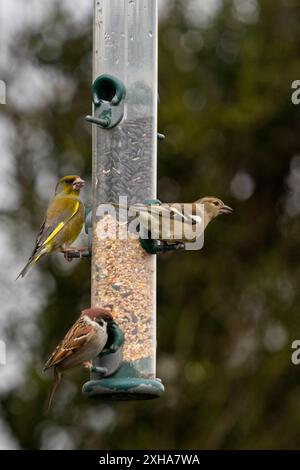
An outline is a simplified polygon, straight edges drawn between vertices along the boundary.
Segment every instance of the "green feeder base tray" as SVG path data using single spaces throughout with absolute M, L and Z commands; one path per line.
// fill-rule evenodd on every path
M 107 401 L 123 401 L 146 400 L 158 398 L 164 393 L 164 387 L 161 381 L 157 379 L 146 379 L 133 377 L 131 378 L 119 378 L 108 378 L 97 380 L 92 380 L 85 383 L 82 390 L 84 395 L 90 398 Z

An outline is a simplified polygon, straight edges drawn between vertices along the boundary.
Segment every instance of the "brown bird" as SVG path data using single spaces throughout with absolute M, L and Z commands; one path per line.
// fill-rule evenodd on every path
M 166 243 L 182 243 L 191 242 L 202 235 L 209 222 L 219 215 L 225 213 L 230 213 L 234 210 L 229 206 L 225 205 L 223 201 L 215 197 L 204 197 L 192 203 L 176 203 L 148 204 L 133 204 L 127 208 L 129 216 L 136 216 L 143 227 L 150 232 L 153 239 L 161 240 Z M 112 204 L 116 207 L 121 208 L 126 208 L 122 205 Z
M 92 361 L 105 347 L 108 337 L 108 329 L 114 322 L 113 318 L 109 310 L 100 308 L 90 308 L 82 311 L 80 317 L 73 325 L 62 340 L 55 349 L 44 367 L 44 371 L 52 367 L 54 368 L 54 380 L 50 395 L 47 411 L 49 411 L 51 406 L 54 395 L 59 384 L 62 378 L 62 374 L 72 368 L 82 365 L 89 370 L 92 366 Z
M 57 251 L 63 252 L 67 258 L 69 250 L 82 251 L 69 246 L 74 242 L 81 232 L 84 223 L 85 211 L 84 206 L 79 198 L 80 190 L 86 183 L 77 175 L 68 175 L 60 179 L 56 186 L 54 197 L 50 203 L 36 239 L 34 249 L 27 263 L 17 278 L 23 278 L 30 268 L 41 259 L 45 255 Z

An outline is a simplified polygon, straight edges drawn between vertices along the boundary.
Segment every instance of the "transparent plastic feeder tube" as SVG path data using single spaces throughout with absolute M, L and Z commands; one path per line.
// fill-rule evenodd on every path
M 140 398 L 151 398 L 160 395 L 163 388 L 159 381 L 155 380 L 156 370 L 156 257 L 148 254 L 143 250 L 138 239 L 126 237 L 127 225 L 119 225 L 117 237 L 105 238 L 98 236 L 100 232 L 113 226 L 117 222 L 110 214 L 99 218 L 97 210 L 100 204 L 117 203 L 120 197 L 126 196 L 128 204 L 139 202 L 156 197 L 157 96 L 157 0 L 95 0 L 94 9 L 94 49 L 93 80 L 106 73 L 122 81 L 126 89 L 123 120 L 110 130 L 93 125 L 93 224 L 92 255 L 92 297 L 91 302 L 93 307 L 110 307 L 114 318 L 125 335 L 122 366 L 114 376 L 113 384 L 114 392 L 131 399 L 129 395 L 135 396 L 141 394 Z M 97 391 L 103 391 L 110 379 L 102 379 Z

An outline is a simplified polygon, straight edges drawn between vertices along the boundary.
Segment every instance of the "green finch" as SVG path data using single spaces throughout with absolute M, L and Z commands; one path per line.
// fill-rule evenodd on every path
M 82 365 L 86 368 L 92 369 L 92 361 L 104 348 L 107 342 L 110 329 L 115 323 L 109 310 L 101 308 L 90 308 L 82 311 L 80 317 L 73 325 L 62 340 L 55 349 L 44 367 L 44 371 L 52 367 L 54 368 L 54 380 L 51 391 L 47 411 L 49 411 L 56 390 L 61 380 L 63 373 L 75 367 Z
M 84 185 L 84 181 L 77 175 L 68 175 L 60 179 L 56 185 L 55 194 L 48 208 L 43 222 L 37 236 L 34 249 L 27 263 L 17 278 L 23 278 L 30 268 L 44 256 L 52 252 L 62 251 L 67 257 L 69 251 L 78 250 L 71 249 L 70 245 L 77 239 L 82 229 L 85 218 L 85 212 L 84 205 L 79 198 L 80 190 Z
M 181 244 L 194 241 L 197 238 L 202 235 L 209 222 L 222 213 L 232 213 L 232 208 L 226 205 L 219 199 L 215 197 L 204 197 L 190 204 L 182 203 L 166 204 L 168 203 L 156 204 L 134 204 L 128 207 L 128 216 L 135 215 L 144 229 L 150 232 L 152 238 L 167 243 L 176 243 Z M 126 208 L 124 205 L 112 204 L 120 209 Z

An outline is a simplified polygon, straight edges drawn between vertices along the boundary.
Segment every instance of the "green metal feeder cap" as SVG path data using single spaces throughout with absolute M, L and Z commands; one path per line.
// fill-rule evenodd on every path
M 127 377 L 115 377 L 99 380 L 92 380 L 84 384 L 83 389 L 83 393 L 90 398 L 106 401 L 129 401 L 146 400 L 158 398 L 164 394 L 164 387 L 162 383 L 159 379 L 149 379 L 129 376 Z
M 164 392 L 164 387 L 161 381 L 156 378 L 143 378 L 134 364 L 129 362 L 123 362 L 123 353 L 124 335 L 121 329 L 116 324 L 111 327 L 109 340 L 107 346 L 94 361 L 94 365 L 91 371 L 91 380 L 85 383 L 82 388 L 83 394 L 90 398 L 106 401 L 126 401 L 154 399 L 160 397 Z

